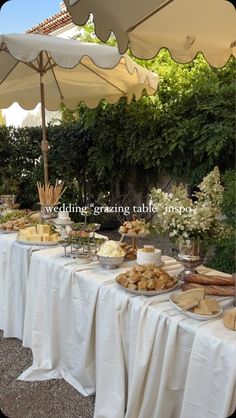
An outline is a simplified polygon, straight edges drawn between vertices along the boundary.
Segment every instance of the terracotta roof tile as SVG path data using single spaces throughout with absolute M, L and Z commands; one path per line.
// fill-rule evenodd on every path
M 58 13 L 46 19 L 37 25 L 27 30 L 26 33 L 36 33 L 49 34 L 59 29 L 72 23 L 72 19 L 70 13 L 65 10 L 63 10 Z

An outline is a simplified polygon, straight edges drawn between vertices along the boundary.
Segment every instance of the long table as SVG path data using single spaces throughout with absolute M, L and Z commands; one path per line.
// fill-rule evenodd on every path
M 124 263 L 118 271 L 105 271 L 96 262 L 86 266 L 79 266 L 61 257 L 63 249 L 53 248 L 31 253 L 26 290 L 26 301 L 23 331 L 23 345 L 30 347 L 33 353 L 33 365 L 18 378 L 25 380 L 42 380 L 62 377 L 86 396 L 96 392 L 95 418 L 196 418 L 224 418 L 232 414 L 236 406 L 236 334 L 224 327 L 222 317 L 210 321 L 200 322 L 187 317 L 173 308 L 168 301 L 169 294 L 147 297 L 131 295 L 119 288 L 114 279 L 119 272 L 129 268 L 132 263 Z M 176 272 L 181 267 L 172 258 L 163 257 L 168 272 Z M 224 311 L 233 307 L 233 298 L 223 301 Z M 214 274 L 213 270 L 200 267 L 202 273 Z

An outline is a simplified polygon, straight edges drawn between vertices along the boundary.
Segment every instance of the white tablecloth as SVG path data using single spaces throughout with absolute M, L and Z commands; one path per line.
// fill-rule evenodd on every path
M 5 280 L 7 263 L 8 255 L 13 244 L 15 240 L 16 234 L 12 235 L 8 234 L 0 234 L 0 329 L 3 330 L 4 328 L 4 319 L 5 315 L 4 302 L 4 291 L 6 287 Z
M 40 380 L 63 377 L 83 394 L 86 396 L 95 392 L 95 313 L 98 295 L 100 287 L 113 280 L 113 275 L 108 271 L 103 271 L 97 262 L 84 266 L 79 267 L 76 263 L 61 258 L 61 249 L 50 249 L 33 254 L 29 276 L 27 291 L 27 299 L 23 341 L 23 345 L 31 348 L 33 353 L 33 365 L 21 375 L 20 379 L 31 380 Z
M 95 418 L 102 418 L 210 418 L 224 418 L 234 411 L 236 404 L 236 337 L 235 333 L 225 328 L 221 318 L 213 321 L 198 322 L 185 316 L 174 309 L 168 301 L 169 294 L 148 298 L 128 294 L 114 283 L 114 278 L 120 271 L 105 271 L 95 264 L 76 270 L 75 265 L 62 265 L 67 262 L 59 257 L 58 248 L 33 253 L 27 287 L 27 302 L 23 343 L 33 349 L 33 365 L 19 377 L 24 380 L 40 380 L 63 377 L 83 394 L 88 395 L 96 391 Z M 179 267 L 174 260 L 166 257 L 166 267 L 169 271 Z M 232 306 L 232 300 L 224 302 L 226 310 Z
M 22 339 L 23 335 L 23 329 L 26 299 L 26 287 L 30 265 L 31 255 L 34 251 L 39 251 L 42 247 L 29 245 L 24 245 L 16 241 L 17 234 L 0 234 L 0 261 L 1 265 L 0 276 L 0 327 L 4 333 L 4 337 Z
M 149 299 L 144 301 L 140 298 L 121 295 L 112 285 L 102 289 L 99 296 L 96 318 L 96 395 L 95 418 L 108 418 L 113 410 L 112 418 L 125 418 L 179 418 L 224 418 L 234 411 L 236 404 L 236 337 L 235 333 L 226 329 L 220 319 L 214 321 L 200 322 L 195 321 L 174 310 L 168 302 L 161 302 L 159 297 Z M 226 301 L 224 307 L 232 307 L 232 301 Z M 105 393 L 110 393 L 106 400 Z
M 29 245 L 25 245 L 17 242 L 16 240 L 17 234 L 0 234 L 0 328 L 4 333 L 4 337 L 10 337 L 22 339 L 23 335 L 24 320 L 26 303 L 26 288 L 32 253 L 43 251 L 41 246 Z M 107 238 L 97 233 L 94 235 L 98 238 Z M 64 253 L 61 247 L 59 250 L 60 254 Z

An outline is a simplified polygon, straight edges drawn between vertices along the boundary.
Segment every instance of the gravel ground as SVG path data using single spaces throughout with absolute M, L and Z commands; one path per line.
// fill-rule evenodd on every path
M 38 382 L 25 382 L 16 380 L 19 375 L 32 364 L 32 354 L 30 349 L 22 347 L 20 339 L 4 339 L 0 331 L 0 408 L 6 417 L 15 418 L 92 418 L 94 409 L 94 397 L 84 397 L 79 393 L 63 379 Z M 164 254 L 170 254 L 170 245 L 168 239 L 163 238 L 150 238 L 140 241 L 140 245 L 147 244 L 152 244 L 161 249 Z M 120 240 L 120 235 L 116 232 L 109 232 L 105 234 L 111 239 Z
M 81 395 L 63 379 L 40 382 L 25 382 L 16 380 L 20 373 L 32 364 L 32 357 L 31 350 L 22 347 L 20 340 L 14 339 L 4 339 L 1 331 L 0 336 L 0 407 L 5 416 L 11 418 L 93 418 L 94 398 L 93 396 L 85 398 Z

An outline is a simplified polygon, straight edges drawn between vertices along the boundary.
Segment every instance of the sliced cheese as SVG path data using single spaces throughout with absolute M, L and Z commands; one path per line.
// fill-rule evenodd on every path
M 59 234 L 57 233 L 50 235 L 50 231 L 51 229 L 50 225 L 48 225 L 38 224 L 37 227 L 33 226 L 34 227 L 28 227 L 24 229 L 20 230 L 19 235 L 20 239 L 29 241 L 40 242 L 58 241 L 59 237 Z
M 41 241 L 46 242 L 50 241 L 50 235 L 46 233 L 43 233 L 41 236 Z
M 55 234 L 50 235 L 50 241 L 58 241 L 59 237 L 58 233 L 53 233 Z
M 191 308 L 194 304 L 199 304 L 199 302 L 196 298 L 190 297 L 189 297 L 185 299 L 180 301 L 179 303 L 178 301 L 178 306 L 184 309 L 189 308 L 187 307 Z
M 41 234 L 50 234 L 50 229 L 51 229 L 50 225 L 46 224 L 38 224 L 37 227 L 37 232 Z
M 37 225 L 37 233 L 42 234 L 44 233 L 43 226 L 44 225 L 38 224 Z
M 36 228 L 35 226 L 30 226 L 32 227 L 27 227 L 26 230 L 32 234 L 36 234 L 37 233 Z
M 197 299 L 199 302 L 204 299 L 204 295 L 205 291 L 204 288 L 195 288 L 197 289 L 193 289 L 185 291 L 176 295 L 175 298 L 176 303 L 182 302 L 187 299 L 192 298 Z
M 31 235 L 31 233 L 26 229 L 21 229 L 19 233 L 20 237 L 26 237 Z
M 201 315 L 210 315 L 215 312 L 219 311 L 220 307 L 218 302 L 214 299 L 204 299 L 198 304 L 200 305 L 194 308 L 194 313 Z
M 36 234 L 31 234 L 29 238 L 30 241 L 38 242 L 41 241 L 41 238 L 39 234 L 35 233 Z

